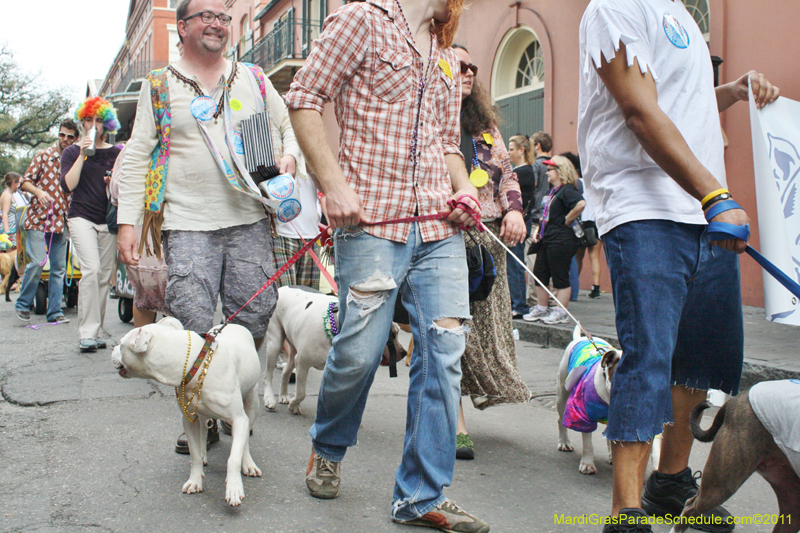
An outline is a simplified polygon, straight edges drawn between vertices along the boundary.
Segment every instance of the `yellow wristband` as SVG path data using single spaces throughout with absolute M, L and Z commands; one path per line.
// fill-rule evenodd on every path
M 706 203 L 707 203 L 714 197 L 720 194 L 724 193 L 728 193 L 730 192 L 726 189 L 722 188 L 714 191 L 705 196 L 701 202 L 701 207 L 704 207 Z

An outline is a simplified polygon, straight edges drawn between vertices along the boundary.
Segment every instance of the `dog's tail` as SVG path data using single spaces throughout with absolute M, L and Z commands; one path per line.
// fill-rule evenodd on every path
M 727 404 L 722 406 L 716 415 L 710 428 L 704 431 L 700 427 L 700 422 L 704 410 L 711 406 L 710 402 L 705 401 L 696 405 L 692 411 L 689 421 L 691 431 L 695 439 L 701 442 L 711 442 L 715 437 L 718 431 L 724 422 Z

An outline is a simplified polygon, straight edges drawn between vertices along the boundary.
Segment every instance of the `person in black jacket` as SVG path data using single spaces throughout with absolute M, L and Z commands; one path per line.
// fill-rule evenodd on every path
M 540 243 L 533 272 L 546 287 L 552 280 L 556 298 L 566 307 L 570 297 L 569 269 L 571 260 L 578 248 L 579 241 L 573 230 L 572 225 L 584 209 L 586 202 L 576 187 L 577 173 L 571 162 L 563 156 L 555 156 L 543 162 L 548 168 L 548 181 L 552 187 L 544 202 L 541 225 L 533 238 L 534 243 Z M 544 288 L 537 286 L 537 301 L 546 305 L 538 305 L 524 319 L 531 322 L 540 320 L 548 324 L 567 323 L 568 319 L 566 312 L 558 307 L 547 310 L 548 295 Z

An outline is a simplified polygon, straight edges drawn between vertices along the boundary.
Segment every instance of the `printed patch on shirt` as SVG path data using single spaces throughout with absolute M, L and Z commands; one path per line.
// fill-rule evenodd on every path
M 683 49 L 688 48 L 690 40 L 687 32 L 685 29 L 675 17 L 667 13 L 663 18 L 663 27 L 666 35 L 672 44 L 678 48 Z
M 442 59 L 440 59 L 438 63 L 438 64 L 440 68 L 444 73 L 447 76 L 451 79 L 453 79 L 453 76 L 452 71 L 449 64 L 446 60 Z

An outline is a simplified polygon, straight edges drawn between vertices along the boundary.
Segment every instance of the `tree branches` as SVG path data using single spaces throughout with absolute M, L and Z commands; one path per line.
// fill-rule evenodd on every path
M 53 142 L 54 138 L 50 132 L 70 110 L 72 101 L 68 89 L 50 89 L 43 86 L 37 75 L 26 74 L 14 60 L 13 53 L 7 45 L 0 47 L 0 156 L 5 156 L 20 149 L 30 150 Z

